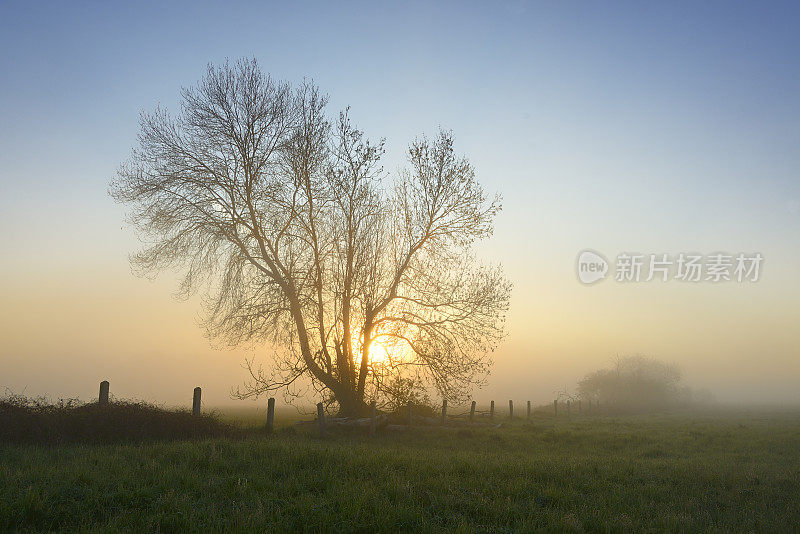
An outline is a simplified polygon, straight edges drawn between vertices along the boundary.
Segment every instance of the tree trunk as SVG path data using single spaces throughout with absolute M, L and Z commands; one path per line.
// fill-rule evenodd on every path
M 358 399 L 352 391 L 348 392 L 344 390 L 341 394 L 334 392 L 335 399 L 339 405 L 339 410 L 338 415 L 341 417 L 363 417 L 369 415 L 369 407 L 362 399 Z M 346 389 L 348 385 L 343 385 L 342 390 Z

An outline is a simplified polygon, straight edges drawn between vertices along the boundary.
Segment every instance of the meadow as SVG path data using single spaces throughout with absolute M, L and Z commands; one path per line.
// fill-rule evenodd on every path
M 0 530 L 5 531 L 298 531 L 371 532 L 375 531 L 472 532 L 558 531 L 573 532 L 751 531 L 776 532 L 800 528 L 800 413 L 789 411 L 728 411 L 618 416 L 590 415 L 554 418 L 537 412 L 531 423 L 520 418 L 496 428 L 419 428 L 379 432 L 375 438 L 356 430 L 331 431 L 324 440 L 283 420 L 271 436 L 254 427 L 226 437 L 110 443 L 0 444 Z

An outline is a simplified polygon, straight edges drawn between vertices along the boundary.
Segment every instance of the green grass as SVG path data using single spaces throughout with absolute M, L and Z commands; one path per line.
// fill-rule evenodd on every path
M 107 445 L 0 445 L 0 530 L 170 531 L 434 531 L 493 532 L 545 530 L 568 531 L 747 531 L 780 532 L 797 529 L 800 524 L 800 413 L 729 413 L 712 416 L 699 414 L 614 417 L 537 418 L 532 426 L 520 420 L 498 429 L 421 429 L 411 432 L 387 432 L 373 439 L 361 434 L 337 434 L 323 440 L 285 426 L 269 437 L 253 432 L 241 439 L 216 439 Z

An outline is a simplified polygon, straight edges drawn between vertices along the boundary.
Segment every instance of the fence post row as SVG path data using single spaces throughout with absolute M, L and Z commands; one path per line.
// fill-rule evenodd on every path
M 99 405 L 107 405 L 109 401 L 109 383 L 106 379 L 100 383 L 99 394 L 99 399 L 98 401 Z
M 275 398 L 268 398 L 267 416 L 266 429 L 268 433 L 272 432 L 274 428 L 274 420 Z
M 268 433 L 274 432 L 274 424 L 275 398 L 268 398 L 266 429 Z M 104 380 L 100 383 L 98 404 L 104 406 L 109 404 L 109 392 L 110 386 L 109 381 Z M 201 416 L 201 387 L 194 387 L 192 410 L 194 416 Z M 377 414 L 376 401 L 371 401 L 370 435 L 375 437 L 377 429 Z M 318 402 L 317 406 L 318 424 L 320 435 L 325 437 L 325 420 L 323 404 Z M 413 423 L 413 403 L 409 401 L 407 407 L 407 423 L 410 428 Z M 441 422 L 442 426 L 446 425 L 447 409 L 447 400 L 443 399 L 442 403 Z M 469 422 L 473 423 L 476 410 L 476 401 L 472 399 L 469 415 Z M 587 406 L 587 413 L 591 412 L 593 405 L 599 412 L 600 404 L 599 398 L 594 404 L 589 398 Z M 490 420 L 494 421 L 495 403 L 493 399 L 490 403 Z M 527 420 L 531 419 L 532 412 L 531 401 L 527 401 Z M 513 400 L 509 400 L 509 419 L 513 419 Z M 558 416 L 558 399 L 553 401 L 554 416 Z M 577 404 L 578 415 L 582 413 L 582 400 L 578 399 Z M 567 416 L 571 414 L 571 401 L 567 400 L 566 404 Z

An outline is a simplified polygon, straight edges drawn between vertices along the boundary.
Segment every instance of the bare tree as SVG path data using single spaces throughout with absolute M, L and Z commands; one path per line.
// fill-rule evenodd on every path
M 130 218 L 145 240 L 146 247 L 131 260 L 142 273 L 181 267 L 185 273 L 179 290 L 185 295 L 202 288 L 204 296 L 204 320 L 208 333 L 232 344 L 270 342 L 280 350 L 267 370 L 248 361 L 252 380 L 236 391 L 243 397 L 286 387 L 304 376 L 346 415 L 363 412 L 367 399 L 384 399 L 401 377 L 451 398 L 462 396 L 489 371 L 489 355 L 502 336 L 504 315 L 510 299 L 510 286 L 499 268 L 480 266 L 469 252 L 474 241 L 489 236 L 501 203 L 483 193 L 470 162 L 454 155 L 452 134 L 443 130 L 435 139 L 419 138 L 408 148 L 408 168 L 389 181 L 380 164 L 385 142 L 372 143 L 351 124 L 346 110 L 330 121 L 325 112 L 327 98 L 310 82 L 293 88 L 262 73 L 254 59 L 210 68 L 197 86 L 183 89 L 180 114 L 173 116 L 161 109 L 142 115 L 139 145 L 110 186 L 111 196 L 130 207 Z

